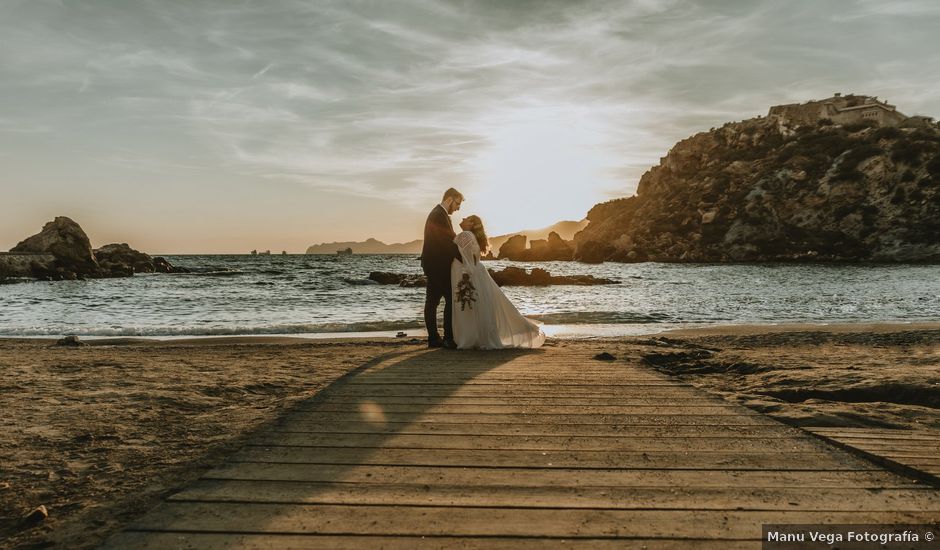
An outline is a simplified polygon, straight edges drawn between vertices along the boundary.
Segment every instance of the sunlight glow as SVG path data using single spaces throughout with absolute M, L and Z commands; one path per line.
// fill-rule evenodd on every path
M 359 404 L 360 415 L 368 423 L 376 425 L 386 425 L 386 417 L 383 408 L 378 403 L 371 401 L 365 401 Z
M 604 147 L 599 138 L 606 135 L 601 115 L 586 108 L 562 105 L 519 109 L 490 120 L 488 131 L 490 146 L 479 156 L 467 163 L 480 181 L 458 215 L 478 214 L 482 217 L 491 236 L 527 228 L 540 228 L 564 220 L 581 220 L 593 205 L 604 200 L 603 189 L 619 188 L 623 184 L 612 176 L 612 168 L 618 165 L 618 157 Z

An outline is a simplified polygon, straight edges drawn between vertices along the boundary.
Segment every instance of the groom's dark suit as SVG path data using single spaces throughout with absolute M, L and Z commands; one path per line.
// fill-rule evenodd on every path
M 421 259 L 422 267 L 427 278 L 427 288 L 424 315 L 430 343 L 438 342 L 440 338 L 437 329 L 437 308 L 442 297 L 445 301 L 444 316 L 444 341 L 453 341 L 453 323 L 452 319 L 453 297 L 451 286 L 451 266 L 454 259 L 461 260 L 459 249 L 454 242 L 455 234 L 448 214 L 442 205 L 437 205 L 429 214 L 425 225 L 423 249 Z

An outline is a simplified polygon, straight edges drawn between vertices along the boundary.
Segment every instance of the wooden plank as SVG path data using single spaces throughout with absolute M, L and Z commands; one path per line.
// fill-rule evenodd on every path
M 922 459 L 927 460 L 934 459 L 938 459 L 939 454 L 932 449 L 916 448 L 878 447 L 858 446 L 857 448 L 873 454 L 902 457 L 913 459 Z
M 714 406 L 719 403 L 712 399 L 697 397 L 625 397 L 621 396 L 597 397 L 592 396 L 576 397 L 553 395 L 546 395 L 534 397 L 519 397 L 486 395 L 467 397 L 433 396 L 351 396 L 337 395 L 329 398 L 329 403 L 356 404 L 368 402 L 384 405 L 433 405 L 445 402 L 450 405 L 472 406 L 487 405 L 613 405 L 631 406 L 670 405 L 695 406 Z
M 543 389 L 554 388 L 577 390 L 578 388 L 599 389 L 626 388 L 626 389 L 665 388 L 673 389 L 678 388 L 690 388 L 692 384 L 687 384 L 665 380 L 659 381 L 650 380 L 650 381 L 625 382 L 621 380 L 619 383 L 594 381 L 590 382 L 569 382 L 563 383 L 532 380 L 522 382 L 501 384 L 496 382 L 476 382 L 471 378 L 464 381 L 456 381 L 450 384 L 439 384 L 435 382 L 427 382 L 420 378 L 416 378 L 408 382 L 389 382 L 373 381 L 366 377 L 349 379 L 341 387 L 345 388 L 376 386 L 391 389 L 404 388 L 408 389 L 423 388 L 442 390 L 465 388 L 484 389 L 505 388 L 539 388 Z
M 937 444 L 936 437 L 924 434 L 907 434 L 885 433 L 869 433 L 834 431 L 823 431 L 811 428 L 810 431 L 833 438 L 843 440 L 853 440 L 861 442 L 883 442 L 904 441 L 921 442 L 925 444 Z
M 863 489 L 832 489 L 822 492 L 814 488 L 783 488 L 779 489 L 678 487 L 664 488 L 604 487 L 517 487 L 513 484 L 493 486 L 438 484 L 433 486 L 416 484 L 355 484 L 263 481 L 201 480 L 172 496 L 170 501 L 201 502 L 278 503 L 287 504 L 439 506 L 506 508 L 549 508 L 627 510 L 661 509 L 774 511 L 778 510 L 936 512 L 940 515 L 940 494 L 932 490 L 887 489 L 874 492 Z
M 569 487 L 664 487 L 668 488 L 717 487 L 791 488 L 808 487 L 819 489 L 852 487 L 861 489 L 902 488 L 922 488 L 923 485 L 873 466 L 869 470 L 835 471 L 803 470 L 733 470 L 594 469 L 562 468 L 549 469 L 464 467 L 460 468 L 411 466 L 332 465 L 238 463 L 226 463 L 208 472 L 204 477 L 210 479 L 262 480 L 367 484 L 372 483 L 396 483 L 428 485 L 441 483 L 483 486 L 498 486 L 535 487 L 546 486 Z
M 415 404 L 392 404 L 382 405 L 367 402 L 354 404 L 326 401 L 296 408 L 297 411 L 314 412 L 359 412 L 365 406 L 378 408 L 387 413 L 425 413 L 429 414 L 446 413 L 507 414 L 517 413 L 536 414 L 674 414 L 736 415 L 740 414 L 735 405 L 717 403 L 710 406 L 690 405 L 665 406 L 659 405 L 561 405 L 468 405 L 444 403 L 427 405 Z
M 219 533 L 130 531 L 120 533 L 108 541 L 100 550 L 125 550 L 131 548 L 138 550 L 194 549 L 205 550 L 321 550 L 379 548 L 386 550 L 439 550 L 443 548 L 459 548 L 463 550 L 547 549 L 622 550 L 626 547 L 642 548 L 646 550 L 752 550 L 757 539 L 743 540 L 709 540 L 692 538 L 682 539 L 672 538 L 650 539 L 622 537 L 582 537 L 575 539 L 564 537 L 549 538 L 541 537 L 512 537 L 380 536 L 350 535 L 346 536 Z
M 472 435 L 496 435 L 526 437 L 543 436 L 565 437 L 570 436 L 589 436 L 596 438 L 628 436 L 637 437 L 670 437 L 688 436 L 741 438 L 792 437 L 800 434 L 797 429 L 780 426 L 678 424 L 662 425 L 653 424 L 641 425 L 579 424 L 557 424 L 549 426 L 540 424 L 470 423 L 419 423 L 377 424 L 366 422 L 349 422 L 323 423 L 292 419 L 286 419 L 271 426 L 271 432 L 320 433 L 410 435 L 435 434 Z
M 540 373 L 520 371 L 491 371 L 468 376 L 464 373 L 455 371 L 446 372 L 442 371 L 426 372 L 421 374 L 421 380 L 425 382 L 437 382 L 450 383 L 454 381 L 467 380 L 497 384 L 505 383 L 516 384 L 529 382 L 534 378 L 543 383 L 550 382 L 584 382 L 595 384 L 600 381 L 624 382 L 666 382 L 677 383 L 675 379 L 664 376 L 653 376 L 641 373 L 617 370 L 597 371 L 590 371 L 571 369 L 563 369 Z M 416 374 L 410 373 L 389 374 L 371 371 L 362 374 L 359 378 L 377 382 L 403 382 L 408 383 L 414 380 Z
M 527 437 L 511 436 L 432 434 L 410 435 L 358 434 L 318 434 L 287 432 L 268 432 L 259 434 L 249 444 L 259 446 L 270 445 L 308 447 L 353 447 L 399 449 L 472 449 L 476 450 L 499 449 L 558 451 L 570 450 L 587 451 L 670 451 L 694 449 L 698 451 L 785 452 L 818 452 L 824 449 L 823 445 L 816 441 L 801 438 L 784 439 L 771 437 L 755 438 L 686 436 L 658 437 L 645 437 L 627 436 L 600 438 L 585 436 L 531 436 Z
M 344 534 L 489 536 L 568 537 L 573 538 L 599 536 L 726 538 L 739 539 L 754 537 L 764 523 L 931 523 L 937 521 L 937 512 L 831 512 L 775 511 L 771 512 L 691 510 L 626 510 L 510 509 L 495 507 L 466 508 L 425 506 L 317 505 L 166 502 L 132 525 L 132 529 L 149 529 L 167 531 L 229 532 L 275 532 L 283 534 Z
M 910 439 L 901 439 L 897 438 L 889 439 L 857 438 L 852 437 L 826 436 L 830 438 L 845 442 L 849 442 L 874 448 L 887 447 L 907 447 L 925 449 L 935 449 L 940 448 L 940 443 L 934 441 Z
M 740 452 L 713 452 L 688 450 L 675 452 L 630 452 L 474 450 L 314 448 L 292 447 L 255 447 L 249 446 L 233 455 L 232 460 L 238 462 L 267 462 L 319 464 L 384 464 L 471 467 L 476 466 L 505 467 L 509 466 L 553 468 L 573 467 L 588 468 L 646 468 L 781 469 L 828 470 L 869 469 L 868 465 L 861 460 L 831 453 L 779 452 L 746 453 Z
M 553 395 L 564 396 L 574 399 L 579 397 L 640 398 L 649 397 L 670 398 L 688 397 L 707 398 L 706 394 L 681 388 L 665 387 L 619 388 L 615 390 L 605 387 L 594 388 L 576 387 L 561 391 L 557 389 L 522 386 L 515 388 L 508 388 L 504 386 L 495 386 L 491 388 L 480 388 L 456 386 L 449 389 L 444 387 L 430 387 L 426 388 L 402 386 L 376 386 L 371 387 L 361 386 L 343 386 L 330 389 L 328 393 L 319 394 L 319 401 L 341 396 L 353 397 L 366 396 L 372 397 L 387 396 L 406 396 L 418 394 L 429 397 L 531 397 L 535 398 Z
M 874 461 L 894 470 L 922 479 L 936 486 L 940 486 L 940 445 L 935 441 L 917 440 L 907 439 L 910 433 L 899 430 L 866 430 L 860 438 L 861 430 L 830 429 L 824 430 L 812 429 L 811 431 L 820 437 L 852 450 L 857 454 L 869 457 Z M 931 432 L 919 432 L 922 434 Z
M 940 460 L 931 458 L 890 455 L 881 455 L 882 458 L 922 471 L 926 471 L 933 467 L 940 465 Z
M 421 382 L 426 384 L 454 385 L 467 383 L 471 381 L 475 384 L 527 385 L 534 383 L 553 386 L 558 385 L 583 384 L 596 385 L 605 383 L 622 384 L 626 378 L 623 373 L 592 374 L 588 373 L 553 373 L 549 375 L 529 375 L 505 376 L 480 375 L 470 378 L 458 375 L 442 375 L 438 373 L 427 373 L 421 376 Z M 360 379 L 375 383 L 411 385 L 414 381 L 415 375 L 390 376 L 365 373 Z M 663 383 L 677 384 L 676 380 L 659 377 L 630 376 L 626 379 L 632 384 Z
M 319 421 L 324 423 L 356 421 L 380 424 L 388 422 L 409 423 L 417 422 L 428 423 L 462 423 L 475 422 L 518 424 L 593 423 L 608 423 L 620 425 L 646 424 L 693 424 L 712 425 L 726 423 L 730 425 L 780 425 L 766 417 L 758 415 L 704 415 L 692 413 L 658 414 L 531 414 L 520 413 L 506 414 L 441 413 L 419 414 L 397 413 L 365 414 L 358 412 L 296 412 L 291 415 L 291 420 Z
M 916 436 L 930 439 L 939 431 L 935 430 L 923 430 L 915 429 L 911 430 L 903 429 L 871 428 L 831 427 L 809 427 L 808 430 L 815 432 L 831 434 L 844 435 L 852 437 L 857 436 L 876 436 L 893 437 L 891 436 L 906 437 Z

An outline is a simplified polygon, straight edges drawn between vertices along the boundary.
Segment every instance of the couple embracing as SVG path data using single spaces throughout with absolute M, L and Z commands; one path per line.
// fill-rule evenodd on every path
M 461 233 L 455 234 L 450 216 L 459 209 L 464 199 L 461 193 L 452 188 L 446 191 L 440 204 L 436 205 L 427 218 L 421 264 L 428 281 L 424 312 L 429 348 L 488 349 L 517 348 L 536 348 L 544 344 L 545 336 L 538 324 L 522 316 L 491 277 L 481 260 L 481 254 L 489 247 L 481 219 L 473 214 L 460 221 Z M 442 297 L 445 301 L 444 314 L 444 335 L 443 340 L 437 331 L 437 310 Z

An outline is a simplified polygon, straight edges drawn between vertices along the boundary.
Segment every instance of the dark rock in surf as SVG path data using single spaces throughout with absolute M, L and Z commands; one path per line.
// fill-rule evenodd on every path
M 422 275 L 417 275 L 399 274 L 387 272 L 370 272 L 369 279 L 383 285 L 394 285 L 411 288 L 420 287 L 425 287 L 427 283 L 426 277 Z

